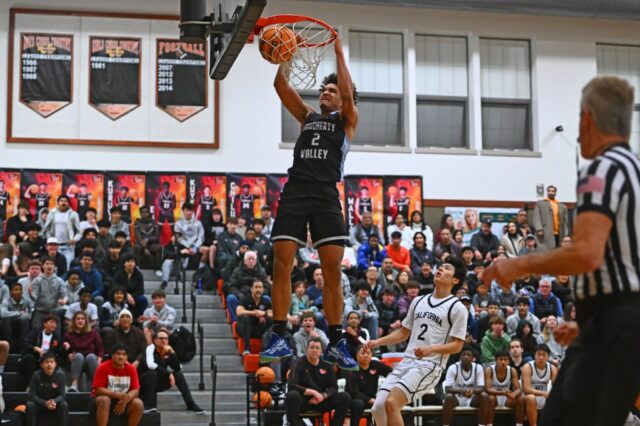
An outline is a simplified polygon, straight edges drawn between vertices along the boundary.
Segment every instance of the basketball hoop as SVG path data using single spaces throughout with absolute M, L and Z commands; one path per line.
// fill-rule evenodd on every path
M 283 67 L 290 84 L 296 88 L 302 90 L 313 88 L 316 83 L 316 71 L 325 54 L 327 47 L 333 43 L 337 34 L 335 30 L 328 24 L 318 19 L 302 15 L 290 15 L 284 14 L 259 19 L 253 32 L 260 37 L 261 43 L 265 43 L 274 49 L 283 49 L 282 45 L 274 45 L 273 42 L 264 38 L 265 31 L 271 28 L 276 30 L 280 27 L 286 27 L 295 34 L 296 42 L 294 46 L 289 47 L 283 46 L 288 50 L 287 55 L 281 55 L 289 60 L 279 62 Z

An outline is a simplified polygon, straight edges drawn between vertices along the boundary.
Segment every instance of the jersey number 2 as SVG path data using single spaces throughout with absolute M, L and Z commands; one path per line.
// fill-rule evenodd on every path
M 428 325 L 426 324 L 421 324 L 421 328 L 422 330 L 420 334 L 418 335 L 417 339 L 424 341 L 425 340 L 423 336 L 427 332 L 428 328 Z
M 314 146 L 319 146 L 319 142 L 318 142 L 320 138 L 321 137 L 319 133 L 315 132 L 313 137 L 311 141 L 311 145 Z

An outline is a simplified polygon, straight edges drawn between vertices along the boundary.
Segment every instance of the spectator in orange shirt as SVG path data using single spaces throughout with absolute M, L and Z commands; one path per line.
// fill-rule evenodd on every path
M 410 254 L 409 250 L 401 245 L 402 239 L 402 233 L 398 231 L 394 231 L 391 235 L 391 242 L 386 248 L 387 256 L 392 259 L 394 269 L 398 270 L 399 272 L 404 271 L 408 272 L 411 276 L 410 259 Z

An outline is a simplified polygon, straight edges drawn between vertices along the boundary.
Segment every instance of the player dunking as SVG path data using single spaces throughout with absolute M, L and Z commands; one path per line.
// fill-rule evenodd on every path
M 302 131 L 295 145 L 293 165 L 288 171 L 289 178 L 282 192 L 277 216 L 271 235 L 274 248 L 274 283 L 272 293 L 274 320 L 273 332 L 268 333 L 265 348 L 261 355 L 262 361 L 270 361 L 291 355 L 291 351 L 283 337 L 289 308 L 291 303 L 291 273 L 295 256 L 300 245 L 305 245 L 308 227 L 315 247 L 318 249 L 324 279 L 323 306 L 329 325 L 330 344 L 325 357 L 345 369 L 358 369 L 358 364 L 348 353 L 346 341 L 341 336 L 341 326 L 343 306 L 340 265 L 343 257 L 344 244 L 348 239 L 336 183 L 342 181 L 345 158 L 353 139 L 358 121 L 357 94 L 344 58 L 341 42 L 338 35 L 334 45 L 338 73 L 325 76 L 320 89 L 320 113 L 304 103 L 299 95 L 287 82 L 283 67 L 278 70 L 274 84 L 279 97 L 286 108 L 301 124 Z
M 372 410 L 376 425 L 381 426 L 403 424 L 401 412 L 402 407 L 431 390 L 437 385 L 446 366 L 449 355 L 461 351 L 466 334 L 468 311 L 458 298 L 451 294 L 452 287 L 463 281 L 466 275 L 466 268 L 463 261 L 456 257 L 449 257 L 439 268 L 434 278 L 435 288 L 434 293 L 414 299 L 400 328 L 388 335 L 368 342 L 368 347 L 372 349 L 376 347 L 397 344 L 410 338 L 403 360 L 397 365 L 379 388 Z

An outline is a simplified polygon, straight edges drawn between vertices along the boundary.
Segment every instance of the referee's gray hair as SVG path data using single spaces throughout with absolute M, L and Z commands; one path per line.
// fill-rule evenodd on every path
M 592 79 L 583 89 L 582 93 L 581 108 L 589 110 L 592 115 L 597 128 L 603 132 L 612 135 L 619 135 L 627 138 L 630 136 L 634 97 L 634 89 L 626 80 L 613 76 L 600 76 Z

